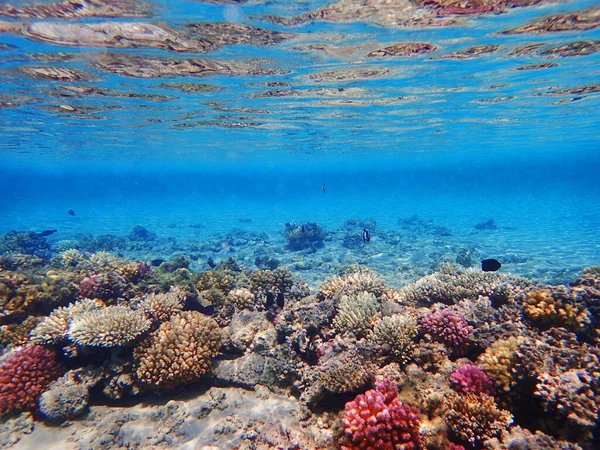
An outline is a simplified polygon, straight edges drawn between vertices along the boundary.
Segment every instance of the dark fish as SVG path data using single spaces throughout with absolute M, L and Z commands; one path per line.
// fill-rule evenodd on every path
M 158 258 L 150 261 L 151 265 L 151 266 L 156 267 L 160 266 L 164 261 L 164 259 Z
M 367 229 L 363 229 L 362 234 L 363 242 L 365 243 L 370 242 L 370 233 Z
M 216 267 L 216 264 L 211 257 L 209 257 L 206 262 L 212 270 L 213 269 Z
M 203 306 L 202 305 L 198 307 L 199 312 L 200 312 L 206 315 L 214 315 L 216 311 L 214 305 L 211 305 Z
M 475 228 L 479 230 L 493 230 L 497 229 L 497 225 L 495 224 L 495 220 L 492 218 L 485 222 L 474 225 L 474 229 Z
M 72 216 L 75 216 L 75 212 L 71 209 L 69 209 L 68 214 Z
M 53 230 L 46 230 L 40 233 L 39 232 L 39 236 L 44 237 L 50 236 L 52 234 L 57 232 L 57 230 L 55 229 Z
M 252 223 L 252 219 L 250 218 L 240 218 L 237 220 L 241 223 Z
M 274 305 L 275 301 L 275 297 L 273 293 L 269 292 L 267 293 L 266 306 L 268 309 L 270 308 Z
M 283 293 L 278 293 L 277 295 L 276 302 L 279 307 L 282 308 L 284 307 L 284 297 Z
M 322 189 L 323 193 L 325 193 L 327 188 L 326 184 L 324 182 L 322 185 Z
M 481 261 L 483 271 L 488 272 L 496 271 L 501 268 L 501 264 L 498 260 L 494 259 L 486 259 Z

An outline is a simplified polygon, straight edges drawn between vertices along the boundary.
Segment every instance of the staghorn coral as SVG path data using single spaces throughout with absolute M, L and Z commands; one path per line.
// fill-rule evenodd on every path
M 519 367 L 522 363 L 522 357 L 519 351 L 519 347 L 526 343 L 526 338 L 521 336 L 517 337 L 512 336 L 505 340 L 501 340 L 497 341 L 493 344 L 479 357 L 480 365 L 486 373 L 494 382 L 497 387 L 502 391 L 508 392 L 516 385 L 519 374 Z
M 255 298 L 253 293 L 249 289 L 243 288 L 231 290 L 227 297 L 228 301 L 233 304 L 236 308 L 241 309 L 245 309 L 254 306 Z
M 524 278 L 492 272 L 484 272 L 472 268 L 463 270 L 453 265 L 449 264 L 444 266 L 438 271 L 422 278 L 413 283 L 408 285 L 401 289 L 402 297 L 407 304 L 428 305 L 438 302 L 448 305 L 456 304 L 462 300 L 474 299 L 481 295 L 489 297 L 493 306 L 499 306 L 506 303 L 532 284 Z
M 91 346 L 112 347 L 126 345 L 133 341 L 151 326 L 151 321 L 146 318 L 143 311 L 139 310 L 132 310 L 123 306 L 111 306 L 103 308 L 84 312 L 75 317 L 69 326 L 68 333 L 68 337 L 78 345 Z
M 175 316 L 169 321 L 164 323 L 134 349 L 134 364 L 135 376 L 139 382 L 151 388 L 168 388 L 196 381 L 210 370 L 212 358 L 218 353 L 222 342 L 221 332 L 216 321 L 195 311 L 186 311 Z
M 465 345 L 473 329 L 460 314 L 448 308 L 447 308 L 430 313 L 421 320 L 421 324 L 425 331 L 431 335 L 434 340 L 441 342 L 450 347 L 457 348 Z
M 330 278 L 321 285 L 319 290 L 318 297 L 325 299 L 330 299 L 335 297 L 339 298 L 343 296 L 350 296 L 358 294 L 360 292 L 367 292 L 372 294 L 377 297 L 382 295 L 384 288 L 384 281 L 376 273 L 365 267 L 360 266 L 348 273 Z
M 383 318 L 376 323 L 370 335 L 370 339 L 379 344 L 389 346 L 391 351 L 401 364 L 405 364 L 410 360 L 415 346 L 414 339 L 417 333 L 418 327 L 416 319 L 410 316 L 401 314 L 396 314 L 392 316 Z
M 560 420 L 565 420 L 578 431 L 578 438 L 590 437 L 597 424 L 600 410 L 600 373 L 591 373 L 585 370 L 572 369 L 555 376 L 547 374 L 542 374 L 535 393 L 537 397 L 542 399 L 545 409 L 556 416 Z
M 67 339 L 68 329 L 73 318 L 85 312 L 91 311 L 99 308 L 99 304 L 93 300 L 85 299 L 64 307 L 60 307 L 56 309 L 48 316 L 41 321 L 30 333 L 30 341 L 36 344 L 57 344 Z
M 477 395 L 473 394 L 468 394 L 464 396 L 456 396 L 452 401 L 445 415 L 445 420 L 452 432 L 462 441 L 468 442 L 472 445 L 478 445 L 485 441 L 498 435 L 512 423 L 512 415 L 508 411 L 498 408 L 493 397 L 486 394 Z
M 160 323 L 168 320 L 175 314 L 182 311 L 186 295 L 184 291 L 179 288 L 173 287 L 168 293 L 153 293 L 146 296 L 141 303 L 140 307 L 147 317 L 155 323 Z
M 565 286 L 559 286 L 555 287 L 549 286 L 542 289 L 538 289 L 528 292 L 523 301 L 523 310 L 525 315 L 535 323 L 543 327 L 556 326 L 562 326 L 574 332 L 582 331 L 589 327 L 592 322 L 591 315 L 585 305 L 577 301 L 569 292 Z
M 31 410 L 35 409 L 39 396 L 49 384 L 61 376 L 62 368 L 54 352 L 39 345 L 34 345 L 20 348 L 9 354 L 0 365 L 0 415 L 10 412 L 17 412 L 23 410 Z
M 345 450 L 372 449 L 391 450 L 397 449 L 410 450 L 419 449 L 419 435 L 420 413 L 417 408 L 403 404 L 397 396 L 398 390 L 396 386 L 391 384 L 388 379 L 376 383 L 376 389 L 368 391 L 357 396 L 355 400 L 347 403 L 345 407 L 345 412 L 342 422 L 344 429 L 344 436 L 341 448 Z
M 452 386 L 457 392 L 465 394 L 471 393 L 476 394 L 486 394 L 492 396 L 494 395 L 494 387 L 491 379 L 483 371 L 473 364 L 464 364 L 453 371 L 450 377 Z
M 334 328 L 340 333 L 350 332 L 354 334 L 358 337 L 364 336 L 376 323 L 379 319 L 380 313 L 380 306 L 374 295 L 367 292 L 361 292 L 353 296 L 345 296 L 341 299 L 338 312 L 333 321 Z

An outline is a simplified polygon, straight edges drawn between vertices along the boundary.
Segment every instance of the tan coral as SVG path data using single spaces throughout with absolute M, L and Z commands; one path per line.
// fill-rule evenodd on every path
M 219 351 L 222 341 L 222 335 L 217 323 L 209 317 L 195 311 L 186 311 L 175 316 L 169 321 L 164 323 L 154 332 L 134 349 L 134 362 L 135 374 L 138 381 L 152 388 L 167 388 L 196 381 L 210 371 L 212 359 Z
M 397 357 L 401 364 L 406 364 L 410 359 L 415 346 L 414 341 L 418 328 L 417 322 L 415 318 L 407 315 L 400 314 L 396 314 L 392 316 L 383 318 L 376 323 L 373 330 L 370 334 L 370 339 L 380 344 L 389 346 L 393 354 Z
M 526 338 L 522 337 L 510 337 L 507 339 L 494 342 L 479 358 L 479 365 L 495 383 L 498 388 L 506 392 L 510 391 L 517 381 L 518 372 L 517 367 L 520 363 L 519 346 L 526 342 Z
M 384 290 L 384 281 L 374 272 L 364 267 L 360 267 L 354 272 L 341 276 L 337 276 L 330 278 L 323 283 L 319 290 L 319 297 L 326 299 L 337 297 L 357 295 L 360 292 L 367 292 L 377 297 L 381 296 Z
M 455 396 L 448 410 L 445 415 L 445 420 L 451 430 L 462 440 L 468 441 L 473 445 L 477 445 L 500 434 L 504 430 L 512 423 L 513 418 L 509 411 L 498 408 L 493 397 L 485 394 L 478 395 L 472 394 L 468 394 L 463 396 Z
M 111 306 L 82 313 L 73 319 L 69 327 L 68 334 L 69 338 L 78 345 L 91 346 L 112 347 L 125 345 L 130 343 L 150 327 L 151 323 L 145 316 L 142 310 L 132 310 L 123 306 Z
M 254 306 L 255 298 L 253 293 L 249 289 L 245 288 L 238 288 L 240 289 L 235 289 L 229 292 L 228 297 L 228 301 L 232 303 L 233 305 L 239 309 L 246 309 L 250 307 Z
M 30 336 L 31 343 L 40 344 L 56 344 L 67 339 L 67 335 L 70 323 L 76 317 L 83 313 L 97 309 L 99 305 L 96 301 L 89 299 L 84 299 L 68 306 L 57 308 L 31 331 Z
M 583 305 L 577 303 L 564 286 L 550 287 L 543 289 L 538 289 L 530 291 L 524 299 L 524 312 L 527 317 L 533 321 L 544 325 L 553 326 L 562 326 L 573 331 L 580 331 L 590 326 L 592 321 L 590 311 Z
M 181 311 L 183 308 L 185 297 L 185 293 L 179 288 L 173 286 L 168 293 L 153 293 L 146 296 L 140 306 L 148 318 L 159 323 L 169 320 L 173 315 Z
M 380 306 L 377 300 L 373 294 L 366 292 L 361 292 L 352 296 L 345 296 L 341 299 L 338 312 L 333 321 L 334 326 L 338 332 L 342 333 L 346 332 L 350 332 L 354 334 L 358 337 L 363 336 L 376 324 L 380 317 Z

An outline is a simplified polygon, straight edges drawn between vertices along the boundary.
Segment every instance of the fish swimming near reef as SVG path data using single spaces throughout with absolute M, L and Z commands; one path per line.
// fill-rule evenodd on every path
M 363 242 L 365 243 L 370 242 L 370 237 L 371 239 L 370 233 L 367 229 L 363 229 L 362 234 Z
M 284 294 L 282 293 L 278 293 L 277 295 L 276 302 L 278 307 L 283 308 L 284 306 L 284 302 L 285 302 L 284 298 Z
M 327 188 L 326 184 L 324 182 L 322 185 L 322 189 L 323 193 L 325 193 Z
M 214 305 L 210 305 L 204 306 L 202 305 L 198 307 L 199 312 L 200 312 L 203 314 L 211 316 L 215 314 L 216 311 Z
M 70 209 L 69 208 L 68 213 L 69 215 L 74 216 L 75 216 L 75 214 L 74 210 Z
M 482 266 L 482 270 L 486 272 L 491 272 L 496 271 L 501 268 L 502 265 L 498 260 L 490 258 L 491 259 L 486 259 L 481 261 Z
M 161 265 L 165 260 L 160 258 L 158 258 L 150 261 L 150 265 L 154 267 L 157 267 Z
M 206 262 L 208 266 L 212 269 L 214 269 L 216 266 L 217 265 L 211 257 L 209 257 Z
M 57 230 L 55 229 L 53 230 L 46 230 L 40 233 L 39 234 L 40 237 L 46 237 L 52 235 L 52 234 L 57 232 Z
M 480 230 L 493 230 L 497 229 L 497 226 L 494 219 L 492 218 L 484 222 L 474 225 L 474 228 Z

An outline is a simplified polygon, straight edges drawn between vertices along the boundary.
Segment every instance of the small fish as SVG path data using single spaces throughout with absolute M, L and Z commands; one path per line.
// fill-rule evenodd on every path
M 68 213 L 69 215 L 74 216 L 75 216 L 75 214 L 74 210 L 70 209 L 69 208 Z
M 214 315 L 216 311 L 214 305 L 210 305 L 204 306 L 200 305 L 198 308 L 199 312 L 200 312 L 206 315 L 210 315 L 210 316 Z
M 57 232 L 57 230 L 55 229 L 53 230 L 46 230 L 40 233 L 39 234 L 40 237 L 46 237 L 51 235 L 52 234 Z
M 363 229 L 362 234 L 363 242 L 365 243 L 370 242 L 370 233 L 367 229 Z
M 214 261 L 211 257 L 209 257 L 206 262 L 208 266 L 212 269 L 214 269 L 216 267 L 216 263 Z
M 156 267 L 160 266 L 164 261 L 164 259 L 158 258 L 150 261 L 151 265 L 151 266 Z
M 327 188 L 326 184 L 324 182 L 322 185 L 322 189 L 323 193 L 325 193 Z
M 268 291 L 266 301 L 266 305 L 267 309 L 269 309 L 274 305 L 275 301 L 275 297 L 273 293 L 269 292 Z
M 278 293 L 277 295 L 276 302 L 279 307 L 282 308 L 284 307 L 284 297 L 283 293 Z
M 486 272 L 491 272 L 496 271 L 501 268 L 502 265 L 498 260 L 489 258 L 491 259 L 486 259 L 481 261 L 482 266 L 482 270 Z

